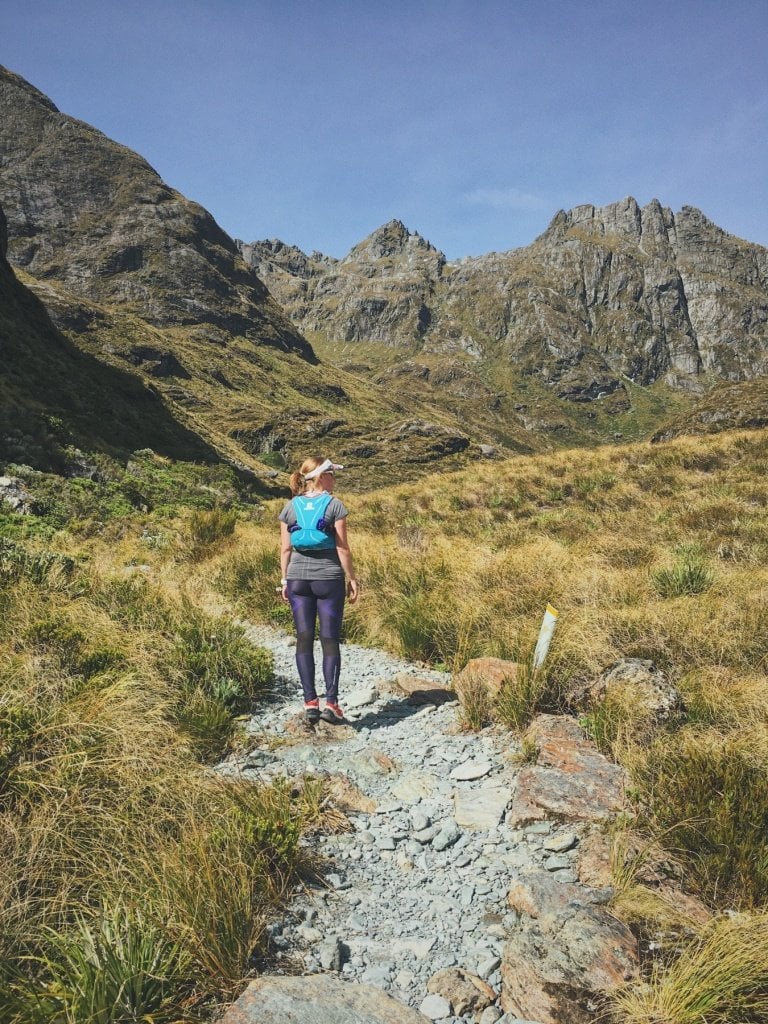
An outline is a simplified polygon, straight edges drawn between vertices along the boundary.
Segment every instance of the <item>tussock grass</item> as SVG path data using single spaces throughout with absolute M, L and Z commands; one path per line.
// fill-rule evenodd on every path
M 0 577 L 0 863 L 0 1019 L 6 1024 L 52 1021 L 80 1024 L 93 1021 L 196 1020 L 207 1004 L 235 993 L 261 945 L 266 914 L 304 867 L 300 841 L 304 829 L 317 826 L 319 796 L 308 785 L 298 794 L 280 786 L 265 790 L 212 779 L 199 761 L 221 757 L 235 731 L 234 715 L 257 701 L 272 677 L 271 657 L 247 643 L 241 626 L 181 596 L 170 575 L 154 582 L 136 574 L 104 574 L 105 553 L 85 567 L 77 558 L 18 544 L 7 553 Z M 206 716 L 199 713 L 199 699 L 206 700 Z
M 684 849 L 689 884 L 717 905 L 756 906 L 765 898 L 752 822 L 763 801 L 757 766 L 768 762 L 756 731 L 768 662 L 768 539 L 764 469 L 768 461 L 768 433 L 750 432 L 590 451 L 560 452 L 501 463 L 489 462 L 417 485 L 407 484 L 351 499 L 350 534 L 363 590 L 361 602 L 347 613 L 347 637 L 458 670 L 473 656 L 490 655 L 514 660 L 534 640 L 547 602 L 561 612 L 546 670 L 547 685 L 561 703 L 576 708 L 606 754 L 623 760 L 633 773 L 633 787 L 646 829 L 664 833 L 674 814 L 696 823 L 668 840 Z M 581 694 L 600 672 L 621 657 L 648 658 L 680 683 L 687 710 L 660 733 L 656 722 L 618 694 L 596 708 L 583 708 Z M 685 806 L 663 787 L 664 765 L 682 786 L 696 789 L 695 742 L 685 730 L 704 727 L 711 765 L 701 777 L 721 795 L 728 821 L 702 806 Z M 253 586 L 227 588 L 247 613 L 259 614 L 270 602 L 253 559 L 249 564 Z M 265 522 L 242 527 L 246 551 L 276 552 L 276 531 Z M 499 712 L 480 705 L 467 710 L 465 726 L 476 728 Z M 246 576 L 240 551 L 226 557 L 228 579 Z M 670 814 L 648 810 L 666 801 Z M 675 749 L 685 763 L 667 764 Z M 513 708 L 509 722 L 524 721 Z M 731 847 L 725 836 L 743 837 Z
M 666 969 L 656 971 L 648 982 L 620 993 L 614 1000 L 615 1020 L 621 1024 L 725 1024 L 732 1021 L 757 1022 L 765 1020 L 768 1015 L 768 914 L 727 917 L 716 921 Z

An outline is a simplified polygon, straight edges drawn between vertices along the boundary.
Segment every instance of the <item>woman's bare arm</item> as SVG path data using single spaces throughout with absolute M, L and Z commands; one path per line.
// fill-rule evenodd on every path
M 359 584 L 355 572 L 351 551 L 349 547 L 346 517 L 336 521 L 335 526 L 338 553 L 341 564 L 348 578 L 348 594 L 350 603 L 354 603 L 359 595 Z

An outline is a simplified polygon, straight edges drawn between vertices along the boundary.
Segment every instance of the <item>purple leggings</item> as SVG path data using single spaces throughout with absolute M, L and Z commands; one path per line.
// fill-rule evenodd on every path
M 341 661 L 339 642 L 341 631 L 346 588 L 344 577 L 324 580 L 288 580 L 287 591 L 297 633 L 296 662 L 305 702 L 316 699 L 314 654 L 313 649 L 316 618 L 319 614 L 319 635 L 323 652 L 322 667 L 326 690 L 326 700 L 334 704 L 338 703 L 338 689 Z

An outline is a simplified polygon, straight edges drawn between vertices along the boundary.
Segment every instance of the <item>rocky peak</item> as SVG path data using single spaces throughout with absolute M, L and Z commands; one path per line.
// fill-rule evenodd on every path
M 546 230 L 536 241 L 544 245 L 556 245 L 571 240 L 590 241 L 609 240 L 619 238 L 625 241 L 640 244 L 646 239 L 668 242 L 675 229 L 675 219 L 671 209 L 663 207 L 656 198 L 642 208 L 631 195 L 619 202 L 600 207 L 587 204 L 574 207 L 569 211 L 558 211 Z
M 331 258 L 315 251 L 309 256 L 296 246 L 285 243 L 278 239 L 273 239 L 245 243 L 238 240 L 237 244 L 241 254 L 246 263 L 254 268 L 263 280 L 270 274 L 281 270 L 294 277 L 301 278 L 309 278 L 315 276 L 324 269 L 337 263 Z
M 393 219 L 373 232 L 351 250 L 341 263 L 348 264 L 374 263 L 384 260 L 405 261 L 423 261 L 441 267 L 445 262 L 445 255 L 419 234 L 410 232 L 400 220 Z

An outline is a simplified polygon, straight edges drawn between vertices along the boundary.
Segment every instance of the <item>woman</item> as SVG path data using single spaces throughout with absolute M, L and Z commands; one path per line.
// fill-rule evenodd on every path
M 347 508 L 333 493 L 335 472 L 344 468 L 327 459 L 310 456 L 290 478 L 290 486 L 293 497 L 280 513 L 282 598 L 290 603 L 297 633 L 296 662 L 304 697 L 304 708 L 308 721 L 313 724 L 320 719 L 333 723 L 343 722 L 344 714 L 338 703 L 338 689 L 341 661 L 339 642 L 346 595 L 353 604 L 358 598 L 359 590 L 347 537 Z M 321 713 L 315 685 L 314 636 L 317 616 L 323 654 L 322 668 L 326 689 L 326 705 Z

